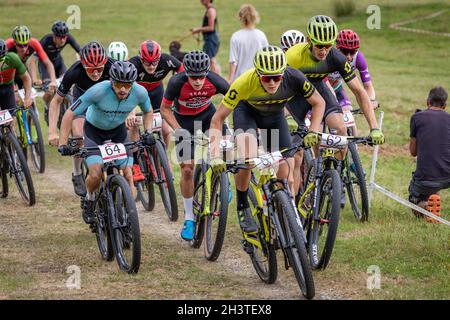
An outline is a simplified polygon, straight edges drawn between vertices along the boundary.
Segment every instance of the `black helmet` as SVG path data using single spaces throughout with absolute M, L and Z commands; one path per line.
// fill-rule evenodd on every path
M 195 50 L 196 51 L 191 51 L 186 54 L 183 60 L 183 64 L 185 69 L 188 76 L 202 76 L 207 75 L 210 69 L 210 59 L 208 55 L 204 52 Z
M 61 37 L 66 36 L 69 32 L 69 30 L 65 22 L 63 21 L 59 20 L 55 22 L 54 23 L 52 26 L 52 31 L 54 35 Z
M 2 39 L 0 39 L 0 59 L 4 57 L 7 53 L 8 52 L 6 44 L 4 40 Z
M 119 82 L 124 82 L 129 83 L 133 82 L 137 79 L 138 73 L 136 67 L 131 63 L 127 61 L 117 61 L 115 62 L 114 62 L 110 69 L 109 73 L 110 77 L 111 80 Z

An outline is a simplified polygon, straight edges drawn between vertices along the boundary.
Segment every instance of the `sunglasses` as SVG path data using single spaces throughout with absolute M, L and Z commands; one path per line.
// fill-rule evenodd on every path
M 272 82 L 270 81 L 278 82 L 282 80 L 283 76 L 283 74 L 269 75 L 265 75 L 259 74 L 259 76 L 262 82 L 267 83 Z
M 348 55 L 354 56 L 353 55 L 359 50 L 357 49 L 351 49 L 341 48 L 340 50 L 343 54 L 347 56 Z
M 188 77 L 193 80 L 204 80 L 206 77 L 206 75 L 195 76 L 191 76 L 189 75 Z
M 158 65 L 160 60 L 158 59 L 159 60 L 155 60 L 151 62 L 146 62 L 148 61 L 141 60 L 143 64 L 144 65 L 149 67 L 150 66 L 156 66 Z
M 55 37 L 62 40 L 66 40 L 68 38 L 67 34 L 66 36 L 61 36 L 55 35 Z
M 95 72 L 100 73 L 102 73 L 104 69 L 104 66 L 100 66 L 96 67 L 84 67 L 87 73 L 91 73 L 90 74 Z
M 17 47 L 22 48 L 27 48 L 29 44 L 28 43 L 26 44 L 16 44 Z
M 318 49 L 324 49 L 322 48 L 329 49 L 332 47 L 332 44 L 314 44 L 313 42 L 314 47 Z
M 125 82 L 119 82 L 113 81 L 112 84 L 115 89 L 120 90 L 122 87 L 128 90 L 129 89 L 132 87 L 133 83 Z

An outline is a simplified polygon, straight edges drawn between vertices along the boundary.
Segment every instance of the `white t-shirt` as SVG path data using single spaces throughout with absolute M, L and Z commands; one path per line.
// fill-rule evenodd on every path
M 242 29 L 234 33 L 233 34 L 230 40 L 230 57 L 229 62 L 237 64 L 236 72 L 232 80 L 233 81 L 240 75 L 249 69 L 253 67 L 253 60 L 255 55 L 261 48 L 269 45 L 266 35 L 261 30 L 254 28 L 256 29 Z

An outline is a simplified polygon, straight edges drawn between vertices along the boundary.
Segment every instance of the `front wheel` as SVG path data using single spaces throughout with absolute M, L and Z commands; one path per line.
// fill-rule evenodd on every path
M 194 185 L 193 208 L 195 219 L 195 224 L 194 237 L 189 243 L 191 247 L 196 248 L 200 248 L 203 241 L 205 228 L 205 218 L 202 214 L 204 208 L 205 202 L 205 187 L 204 174 L 206 170 L 206 165 L 202 160 L 202 163 L 195 166 L 194 173 Z
M 362 222 L 368 221 L 369 211 L 369 205 L 367 187 L 364 170 L 355 144 L 350 142 L 348 157 L 352 157 L 351 158 L 353 162 L 353 167 L 347 167 L 347 173 L 344 177 L 344 183 L 345 183 L 352 210 L 356 219 Z
M 146 211 L 152 211 L 155 205 L 155 201 L 154 180 L 156 176 L 156 173 L 154 173 L 154 166 L 149 156 L 150 149 L 146 148 L 138 153 L 138 163 L 145 178 L 144 180 L 137 183 L 137 191 L 138 197 Z
M 45 153 L 44 142 L 42 134 L 41 128 L 37 114 L 34 110 L 31 109 L 27 111 L 27 117 L 28 127 L 31 138 L 30 150 L 31 154 L 32 162 L 36 170 L 40 173 L 44 173 L 45 169 Z

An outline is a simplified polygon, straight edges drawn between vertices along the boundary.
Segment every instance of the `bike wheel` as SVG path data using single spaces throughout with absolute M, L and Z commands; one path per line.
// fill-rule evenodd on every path
M 164 146 L 160 140 L 156 140 L 154 151 L 154 155 L 155 165 L 157 177 L 157 182 L 165 209 L 167 215 L 170 221 L 178 221 L 178 208 L 177 197 L 174 184 L 174 180 L 167 156 L 166 151 Z
M 309 262 L 305 244 L 305 239 L 300 220 L 289 196 L 284 190 L 278 190 L 273 194 L 274 206 L 282 225 L 282 227 L 288 246 L 285 250 L 287 254 L 289 263 L 293 270 L 303 296 L 308 299 L 312 299 L 315 294 L 315 289 L 311 266 Z
M 269 227 L 269 219 L 267 215 L 262 214 L 258 214 L 256 221 L 258 228 L 258 236 L 261 247 L 251 244 L 252 248 L 250 255 L 251 260 L 255 270 L 262 281 L 268 284 L 271 284 L 275 282 L 277 278 L 277 265 L 276 250 L 274 244 L 271 244 L 269 239 L 265 232 L 265 226 Z M 250 207 L 253 212 L 258 205 L 256 197 L 251 186 L 248 190 L 248 195 Z
M 140 267 L 141 253 L 141 244 L 139 223 L 136 206 L 128 184 L 124 178 L 118 174 L 111 178 L 109 187 L 113 202 L 110 206 L 108 221 L 115 256 L 120 269 L 128 273 L 137 273 Z
M 44 173 L 45 169 L 45 153 L 44 142 L 40 125 L 38 117 L 34 110 L 31 109 L 27 111 L 27 116 L 28 128 L 31 138 L 31 142 L 30 147 L 32 162 L 36 170 L 40 173 Z
M 193 207 L 195 219 L 195 224 L 194 237 L 189 243 L 191 247 L 195 248 L 199 248 L 203 242 L 205 227 L 204 228 L 205 219 L 202 213 L 204 207 L 205 197 L 204 181 L 202 181 L 206 170 L 206 165 L 202 160 L 202 163 L 195 166 L 194 173 L 194 187 L 195 187 L 193 199 Z
M 145 179 L 137 183 L 137 188 L 138 198 L 141 202 L 143 206 L 146 211 L 151 211 L 154 209 L 155 203 L 154 178 L 156 175 L 154 168 L 148 156 L 149 149 L 147 148 L 138 153 L 138 162 Z
M 15 182 L 20 193 L 23 199 L 29 206 L 33 206 L 36 201 L 35 196 L 35 192 L 31 175 L 22 149 L 17 139 L 13 133 L 9 132 L 6 137 L 7 143 L 7 150 L 9 165 L 9 171 L 14 177 Z
M 107 212 L 108 205 L 107 200 L 104 199 L 104 195 L 100 194 L 95 206 L 95 212 L 96 216 L 95 229 L 96 238 L 98 246 L 102 259 L 108 261 L 112 261 L 114 258 L 114 253 L 111 238 L 110 232 L 108 226 L 108 221 Z
M 214 261 L 219 257 L 222 247 L 225 235 L 227 220 L 229 193 L 229 181 L 227 172 L 219 175 L 213 175 L 211 185 L 211 194 L 210 205 L 211 213 L 205 217 L 205 239 L 204 252 L 207 260 Z
M 362 165 L 355 143 L 350 143 L 348 156 L 352 158 L 354 165 L 354 171 L 347 167 L 347 172 L 344 177 L 344 181 L 347 191 L 352 210 L 356 219 L 362 222 L 368 221 L 369 211 L 369 204 L 367 188 L 364 171 Z
M 2 161 L 2 163 L 0 163 L 1 167 L 0 173 L 1 179 L 2 188 L 1 189 L 1 198 L 6 198 L 8 195 L 9 190 L 8 179 L 8 165 L 6 161 L 5 162 L 3 158 L 0 158 L 0 161 Z M 2 147 L 1 145 L 0 148 Z M 1 148 L 0 150 L 1 152 Z
M 319 207 L 319 214 L 317 219 L 312 218 L 308 236 L 310 261 L 313 269 L 325 269 L 330 261 L 336 237 L 339 220 L 340 210 L 340 200 L 342 192 L 342 187 L 338 172 L 335 170 L 326 170 L 323 175 L 320 186 L 317 203 Z

